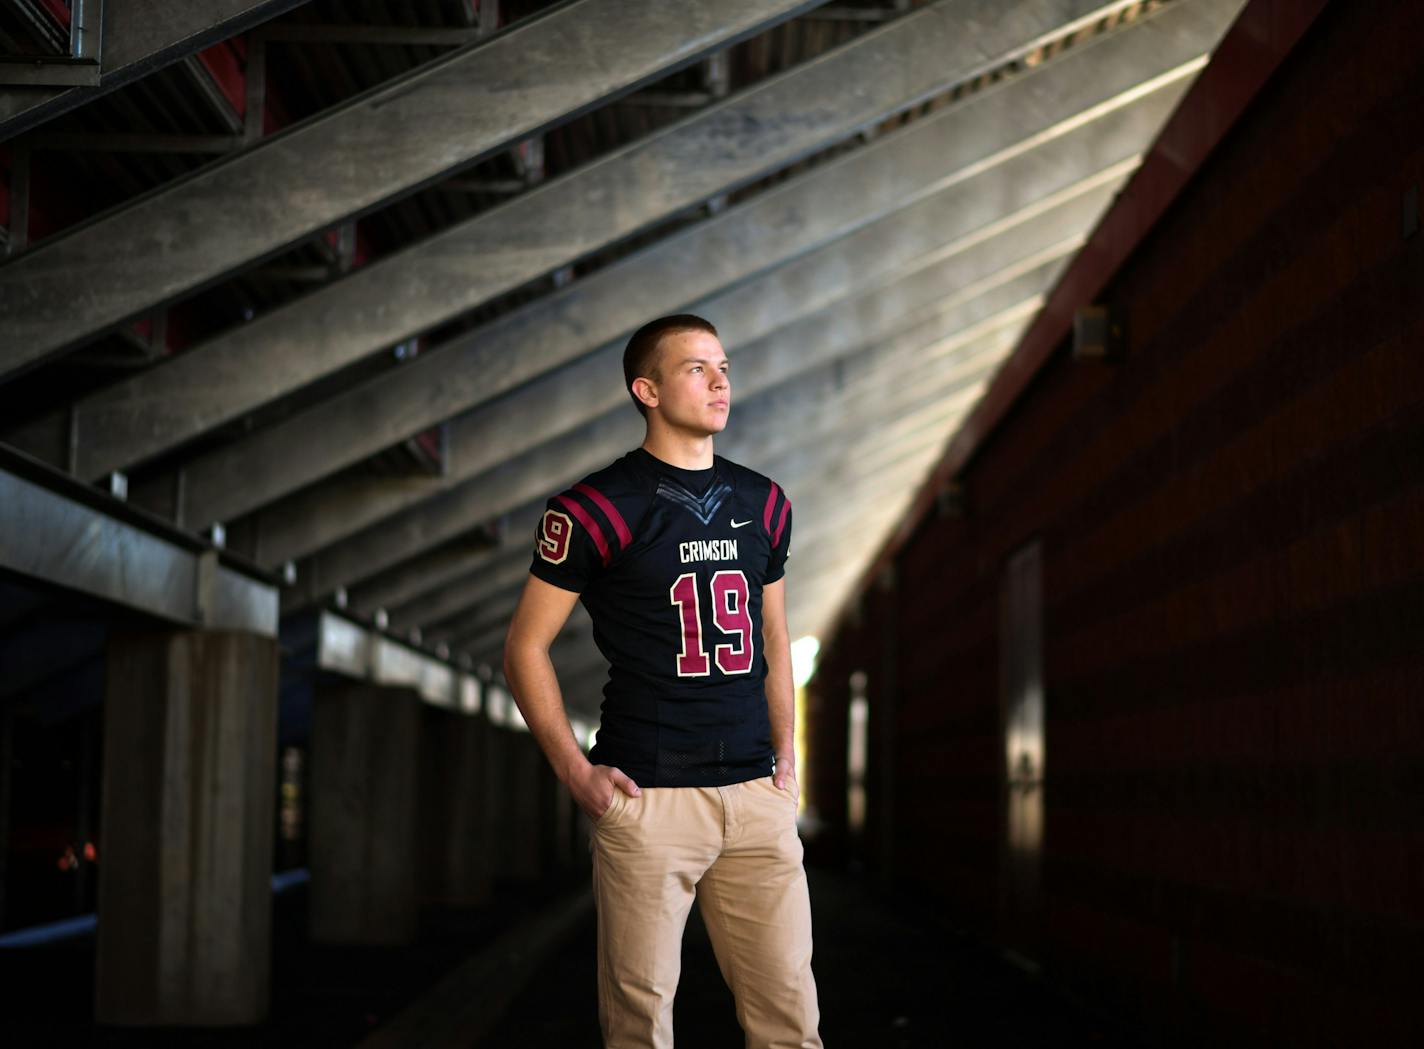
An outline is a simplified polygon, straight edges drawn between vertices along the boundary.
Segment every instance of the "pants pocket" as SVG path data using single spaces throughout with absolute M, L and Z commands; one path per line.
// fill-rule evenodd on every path
M 799 807 L 799 795 L 788 790 L 776 786 L 774 777 L 765 777 L 764 781 L 772 792 L 787 801 L 794 809 Z
M 601 828 L 609 825 L 616 814 L 615 810 L 621 806 L 620 798 L 625 797 L 624 792 L 615 785 L 613 789 L 613 795 L 608 806 L 604 811 L 594 822 L 595 828 Z

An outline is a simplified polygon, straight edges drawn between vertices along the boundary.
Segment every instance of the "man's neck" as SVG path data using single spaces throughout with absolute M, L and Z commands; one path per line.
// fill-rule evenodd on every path
M 671 431 L 665 427 L 656 427 L 650 423 L 642 448 L 661 461 L 680 468 L 694 470 L 710 468 L 713 464 L 713 437 L 709 434 L 697 435 Z

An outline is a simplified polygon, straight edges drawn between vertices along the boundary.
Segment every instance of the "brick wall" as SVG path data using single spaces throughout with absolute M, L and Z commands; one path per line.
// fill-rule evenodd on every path
M 1406 193 L 1424 186 L 1424 5 L 1404 0 L 1331 4 L 1103 296 L 1126 316 L 1129 352 L 1117 365 L 1075 363 L 1060 350 L 966 470 L 968 516 L 926 519 L 896 558 L 895 629 L 848 624 L 826 646 L 808 724 L 819 792 L 835 797 L 835 764 L 816 752 L 843 719 L 847 673 L 878 666 L 895 663 L 893 877 L 942 901 L 947 917 L 997 943 L 1008 940 L 1003 898 L 1003 754 L 999 686 L 999 590 L 1006 558 L 1026 540 L 1042 541 L 1047 735 L 1042 900 L 1028 945 L 1050 977 L 1165 1044 L 1356 1045 L 1361 1035 L 1419 1035 L 1424 1023 L 1407 1014 L 1424 956 L 1424 232 L 1403 236 Z

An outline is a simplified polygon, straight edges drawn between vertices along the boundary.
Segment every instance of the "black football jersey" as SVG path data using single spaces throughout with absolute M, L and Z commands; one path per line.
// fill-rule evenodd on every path
M 618 767 L 641 786 L 720 786 L 772 774 L 772 752 L 765 688 L 766 665 L 762 648 L 762 587 L 783 577 L 791 533 L 791 503 L 769 478 L 717 456 L 710 471 L 688 471 L 666 464 L 640 447 L 549 500 L 537 531 L 531 573 L 550 584 L 578 593 L 592 619 L 595 642 L 611 666 L 591 762 Z

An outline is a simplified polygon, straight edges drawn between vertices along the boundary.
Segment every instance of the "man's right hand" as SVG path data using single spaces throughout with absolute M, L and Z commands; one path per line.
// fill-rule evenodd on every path
M 613 791 L 620 789 L 632 798 L 640 795 L 640 789 L 634 781 L 615 767 L 590 764 L 569 780 L 569 789 L 574 799 L 592 821 L 597 822 L 606 812 L 613 802 Z

